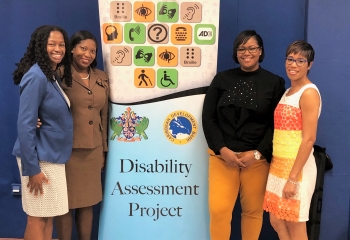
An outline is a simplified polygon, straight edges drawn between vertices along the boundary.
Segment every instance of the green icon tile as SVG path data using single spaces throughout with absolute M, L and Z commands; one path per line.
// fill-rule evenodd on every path
M 216 28 L 214 25 L 210 24 L 197 24 L 195 25 L 194 36 L 194 40 L 196 44 L 203 45 L 211 45 L 215 43 L 216 39 Z
M 155 62 L 155 49 L 151 46 L 136 46 L 133 51 L 134 57 L 134 64 L 137 66 L 153 66 Z
M 178 71 L 175 69 L 166 68 L 162 68 L 157 70 L 157 85 L 159 88 L 166 89 L 174 89 L 178 87 Z
M 174 2 L 159 2 L 157 5 L 157 18 L 159 22 L 177 22 L 179 17 L 179 7 L 178 3 Z
M 146 28 L 144 24 L 138 23 L 126 23 L 124 26 L 124 40 L 126 43 L 133 44 L 141 44 L 145 43 L 146 39 Z

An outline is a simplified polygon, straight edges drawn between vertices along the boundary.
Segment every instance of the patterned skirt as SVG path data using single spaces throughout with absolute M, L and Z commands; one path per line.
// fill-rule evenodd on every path
M 22 202 L 23 209 L 26 214 L 30 216 L 37 217 L 52 217 L 66 214 L 69 210 L 68 207 L 68 203 L 67 188 L 65 170 L 65 164 L 59 164 L 43 161 L 39 161 L 39 165 L 41 169 L 41 171 L 45 174 L 49 181 L 48 183 L 43 183 L 43 195 L 39 194 L 36 196 L 34 196 L 34 192 L 30 194 L 30 190 L 27 186 L 29 180 L 29 176 L 22 176 L 22 170 L 21 159 L 17 157 L 17 161 L 20 172 L 21 178 Z

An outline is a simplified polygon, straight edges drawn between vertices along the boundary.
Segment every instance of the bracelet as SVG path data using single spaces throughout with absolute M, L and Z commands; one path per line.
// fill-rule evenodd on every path
M 299 184 L 297 183 L 299 182 L 295 182 L 289 179 L 287 181 L 295 185 Z

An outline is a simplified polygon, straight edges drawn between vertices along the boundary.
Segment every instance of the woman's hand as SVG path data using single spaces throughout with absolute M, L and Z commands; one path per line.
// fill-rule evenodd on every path
M 241 152 L 238 156 L 242 163 L 247 167 L 248 167 L 253 164 L 257 161 L 254 156 L 254 151 L 247 151 L 245 152 Z
M 40 118 L 38 118 L 37 123 L 37 128 L 40 128 L 41 124 L 42 126 L 42 121 L 41 123 Z
M 44 183 L 48 184 L 49 182 L 44 173 L 42 172 L 41 172 L 37 174 L 32 176 L 29 176 L 29 181 L 26 187 L 30 189 L 30 193 L 33 193 L 34 190 L 34 194 L 36 197 L 39 193 L 39 191 L 41 195 L 43 194 L 43 190 L 42 185 Z
M 292 198 L 296 195 L 297 185 L 298 184 L 291 183 L 288 179 L 282 191 L 282 197 L 288 199 Z
M 220 149 L 220 153 L 222 157 L 225 161 L 226 163 L 229 167 L 244 168 L 246 167 L 244 163 L 242 163 L 240 159 L 237 156 L 235 152 L 226 147 L 224 147 Z

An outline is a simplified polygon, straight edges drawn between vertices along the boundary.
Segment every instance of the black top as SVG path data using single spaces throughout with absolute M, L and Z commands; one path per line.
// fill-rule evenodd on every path
M 205 97 L 202 116 L 203 129 L 209 148 L 213 150 L 216 154 L 220 154 L 219 150 L 225 146 L 236 152 L 240 152 L 252 150 L 258 150 L 270 163 L 272 154 L 273 122 L 273 112 L 285 90 L 284 85 L 285 81 L 280 77 L 270 72 L 259 67 L 258 70 L 251 72 L 245 72 L 238 68 L 227 70 L 217 74 L 209 87 Z

